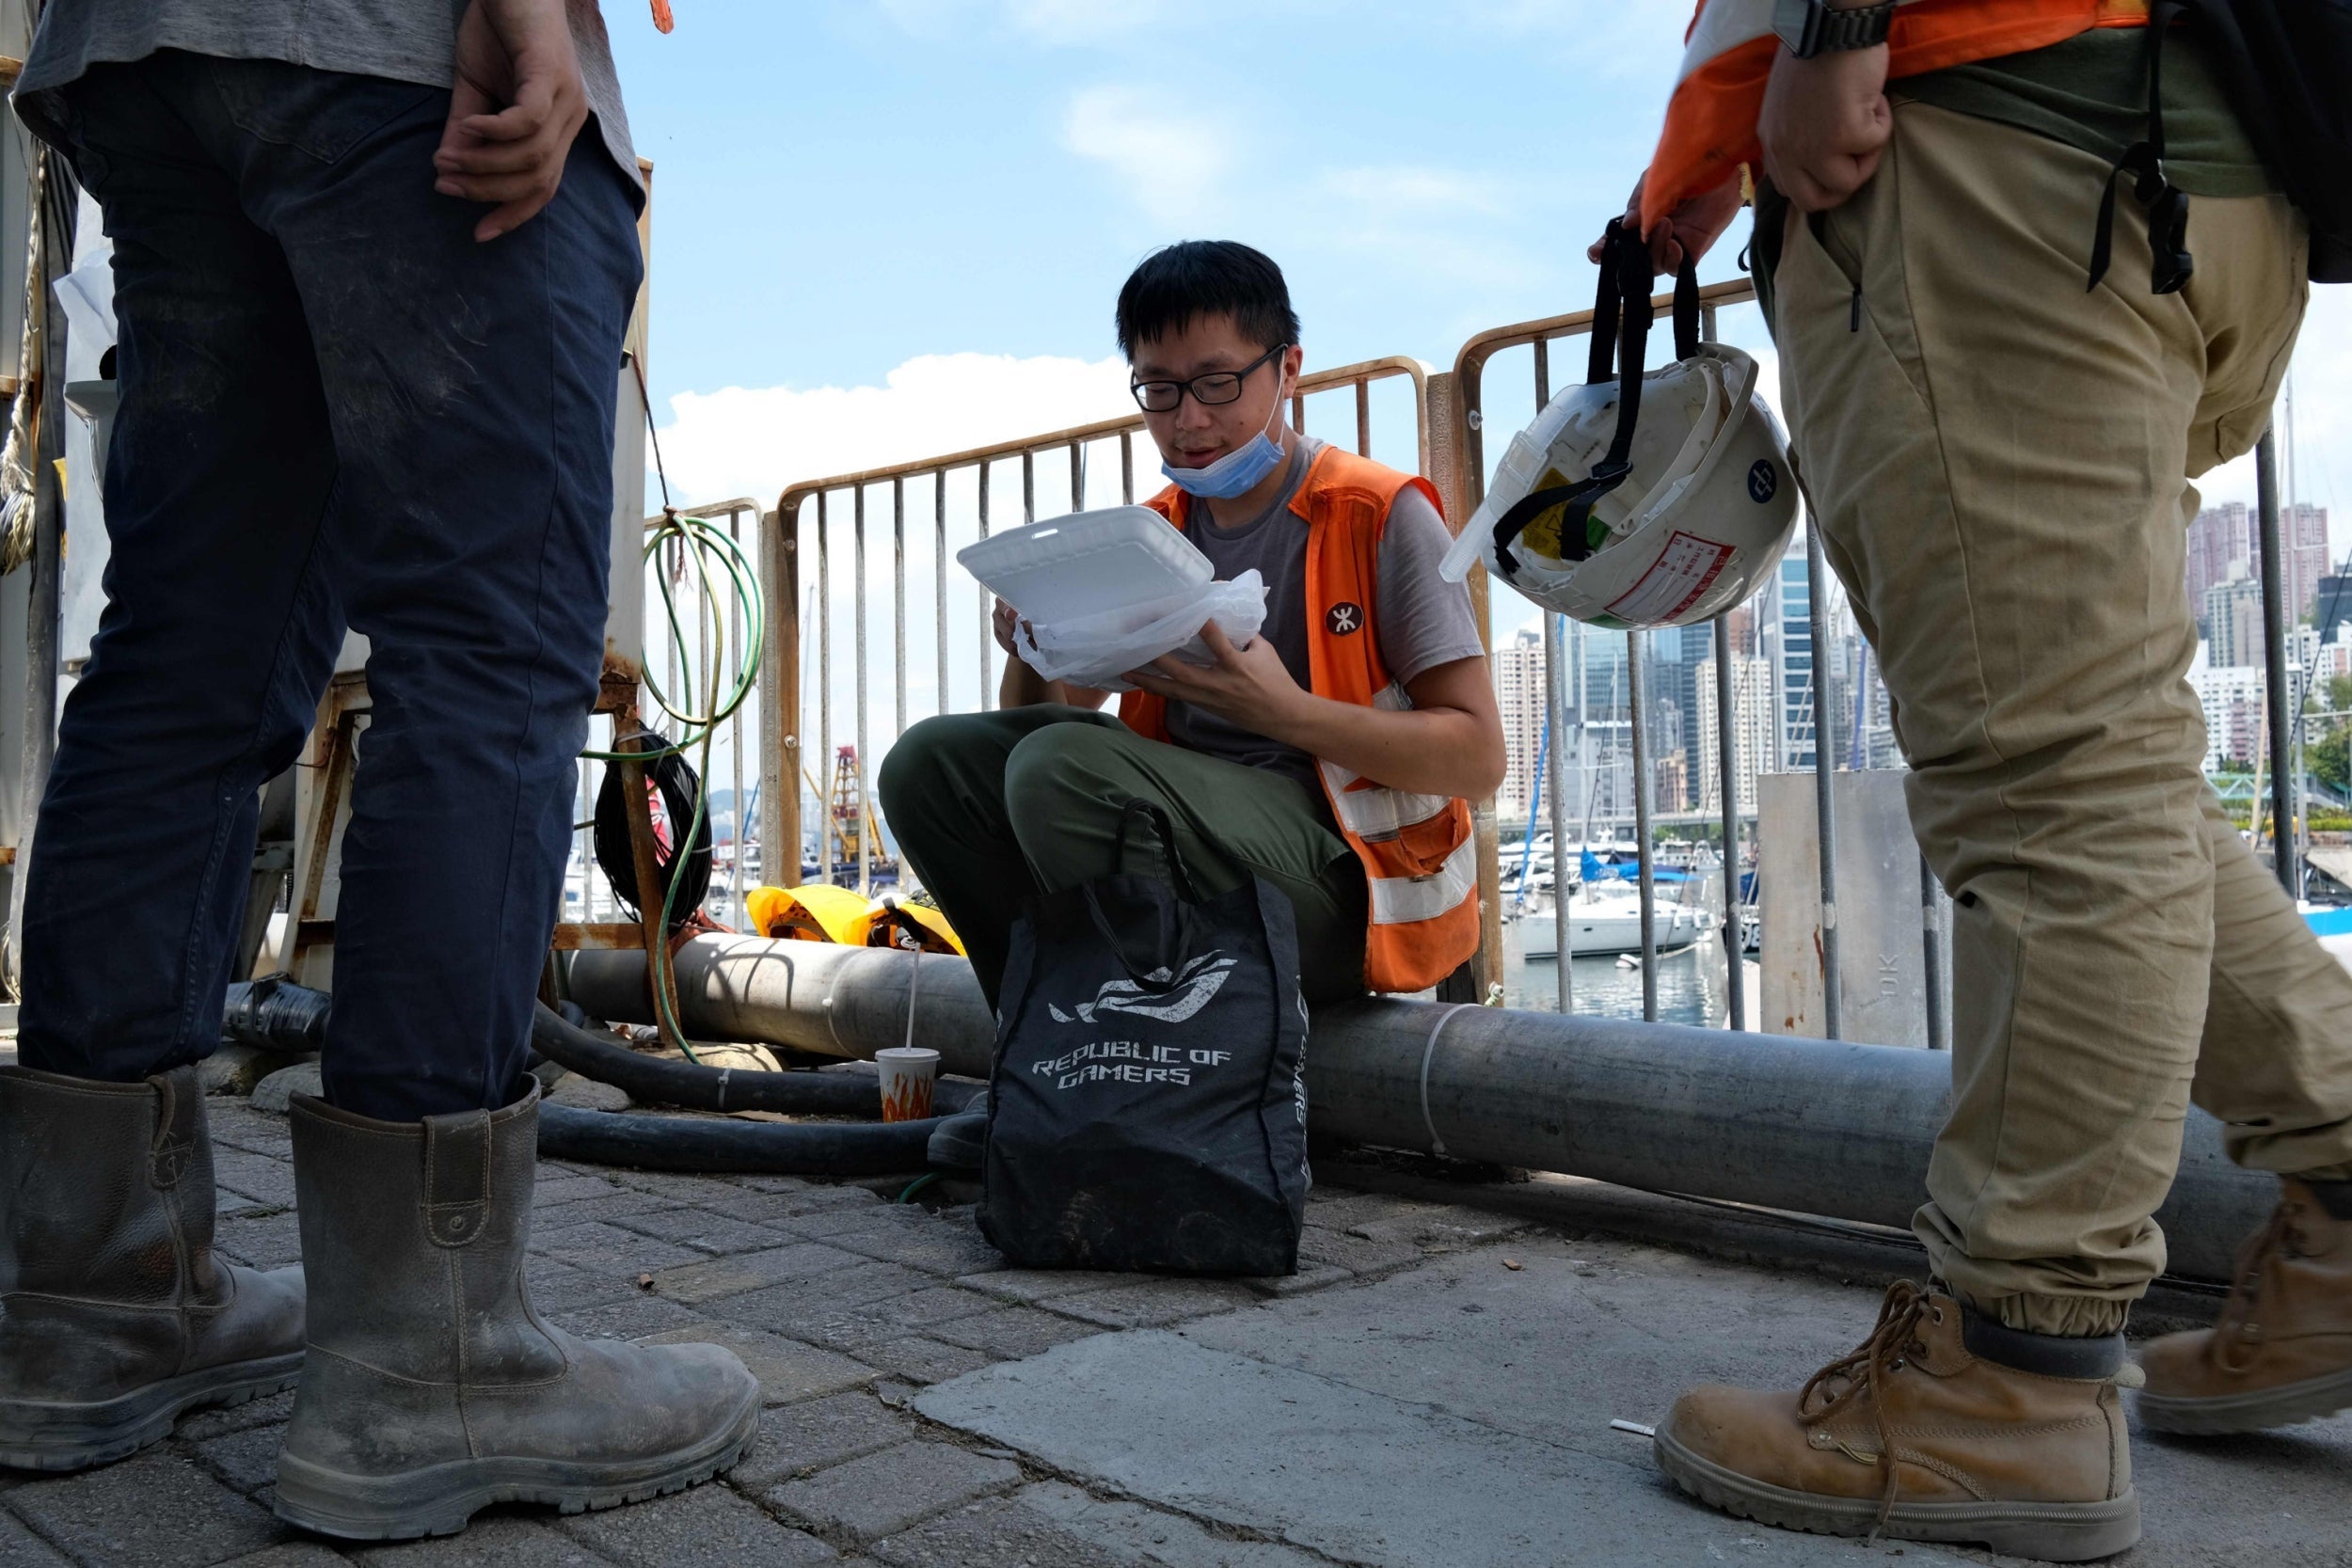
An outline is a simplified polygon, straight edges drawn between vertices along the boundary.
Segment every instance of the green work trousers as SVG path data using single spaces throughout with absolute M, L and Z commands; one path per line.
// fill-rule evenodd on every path
M 2010 1327 L 2055 1335 L 2113 1332 L 2166 1260 L 2153 1213 L 2172 1183 L 2191 1099 L 2225 1122 L 2230 1154 L 2252 1169 L 2335 1177 L 2352 1162 L 2352 984 L 2229 823 L 2201 773 L 2206 733 L 2186 674 L 2198 643 L 2185 585 L 2185 527 L 2200 504 L 2191 478 L 2249 450 L 2267 421 L 2306 301 L 2303 222 L 2280 197 L 2193 198 L 2187 235 L 2196 273 L 2180 293 L 2152 293 L 2146 216 L 2125 183 L 2115 212 L 2113 267 L 2087 293 L 2087 262 L 2108 170 L 2101 159 L 2020 129 L 1921 104 L 1899 104 L 1879 169 L 1854 198 L 1813 223 L 1792 214 L 1775 276 L 1774 328 L 1797 464 L 1828 554 L 1878 652 L 1910 774 L 1909 811 L 1923 851 L 1956 900 L 1952 1106 L 1932 1155 L 1916 1229 L 1941 1279 Z
M 1287 895 L 1295 911 L 1302 992 L 1312 1002 L 1362 993 L 1368 893 L 1360 863 L 1334 827 L 1322 800 L 1295 780 L 1138 736 L 1109 714 L 1065 705 L 1042 705 L 925 720 L 903 734 L 879 768 L 879 792 L 898 849 L 961 938 L 991 1008 L 995 1007 L 1011 928 L 1025 900 L 1127 870 L 1147 873 L 1157 867 L 1151 846 L 1130 847 L 1128 866 L 1114 863 L 1125 803 L 1138 799 L 1167 811 L 1184 871 L 1204 896 L 1214 896 L 1260 876 Z

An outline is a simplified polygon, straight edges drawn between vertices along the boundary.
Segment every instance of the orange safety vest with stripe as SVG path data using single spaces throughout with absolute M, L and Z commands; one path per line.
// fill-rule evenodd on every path
M 1720 186 L 1745 166 L 1761 166 L 1757 125 L 1767 82 L 1781 43 L 1772 28 L 1774 0 L 1699 0 L 1662 133 L 1644 183 L 1641 220 L 1645 234 L 1678 202 Z M 1889 23 L 1890 80 L 2048 46 L 2097 27 L 2145 26 L 2149 13 L 2148 0 L 1901 0 Z
M 1390 789 L 1327 760 L 1317 759 L 1317 770 L 1341 832 L 1364 866 L 1370 894 L 1364 980 L 1375 991 L 1411 992 L 1433 987 L 1475 953 L 1480 932 L 1476 859 L 1470 805 L 1462 799 Z M 1311 465 L 1290 507 L 1307 525 L 1305 603 L 1311 690 L 1320 697 L 1394 711 L 1411 706 L 1406 691 L 1391 675 L 1369 631 L 1369 609 L 1375 604 L 1379 547 L 1392 503 L 1409 486 L 1443 509 L 1428 482 L 1327 445 Z M 1165 699 L 1138 690 L 1122 695 L 1119 716 L 1136 735 L 1168 740 Z M 1187 498 L 1173 485 L 1146 503 L 1182 528 Z

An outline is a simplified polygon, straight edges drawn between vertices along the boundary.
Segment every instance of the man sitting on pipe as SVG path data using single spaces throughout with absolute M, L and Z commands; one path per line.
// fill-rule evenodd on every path
M 1185 869 L 1206 896 L 1263 876 L 1293 901 L 1305 994 L 1311 1000 L 1429 988 L 1477 948 L 1476 869 L 1468 800 L 1489 796 L 1504 774 L 1503 740 L 1486 660 L 1466 590 L 1437 575 L 1449 536 L 1429 483 L 1297 433 L 1281 417 L 1301 373 L 1300 329 L 1279 268 L 1261 252 L 1232 242 L 1184 242 L 1148 257 L 1120 290 L 1115 324 L 1136 399 L 1172 484 L 1149 501 L 1211 560 L 1221 580 L 1255 568 L 1268 585 L 1266 620 L 1258 638 L 1236 649 L 1212 622 L 1202 633 L 1216 661 L 1202 668 L 1169 656 L 1132 673 L 1116 719 L 1099 710 L 1107 693 L 1044 680 L 1019 657 L 1012 607 L 996 605 L 994 634 L 1009 657 L 996 712 L 934 717 L 907 731 L 880 768 L 879 789 L 905 858 L 951 919 L 993 1007 L 1013 920 L 1025 898 L 1111 875 L 1123 803 L 1139 799 L 1166 808 Z

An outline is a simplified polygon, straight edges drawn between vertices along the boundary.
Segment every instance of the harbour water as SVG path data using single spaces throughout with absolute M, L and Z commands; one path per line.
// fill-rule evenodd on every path
M 1727 980 L 1720 939 L 1710 936 L 1694 946 L 1658 959 L 1659 1022 L 1723 1028 L 1727 1018 Z M 1571 978 L 1571 1009 L 1578 1014 L 1640 1020 L 1643 1015 L 1642 974 L 1635 965 L 1621 965 L 1614 956 L 1574 958 Z M 1509 1006 L 1550 1011 L 1558 1002 L 1559 964 L 1551 958 L 1526 959 L 1522 951 L 1528 920 L 1521 919 L 1505 925 L 1504 1004 Z M 1546 923 L 1551 918 L 1548 912 L 1532 918 Z

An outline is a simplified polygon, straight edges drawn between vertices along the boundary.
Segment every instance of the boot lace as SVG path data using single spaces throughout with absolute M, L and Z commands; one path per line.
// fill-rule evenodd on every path
M 1898 1470 L 1884 1401 L 1874 1396 L 1877 1386 L 1910 1359 L 1927 1353 L 1918 1332 L 1923 1320 L 1942 1314 L 1927 1288 L 1904 1279 L 1889 1288 L 1876 1326 L 1860 1348 L 1814 1373 L 1798 1395 L 1798 1418 L 1802 1426 L 1816 1428 L 1867 1397 L 1880 1449 L 1872 1461 L 1883 1468 L 1881 1506 L 1871 1539 L 1885 1528 L 1898 1497 Z M 1812 1403 L 1817 1394 L 1823 1398 L 1817 1409 Z M 1846 1449 L 1856 1460 L 1867 1457 Z

